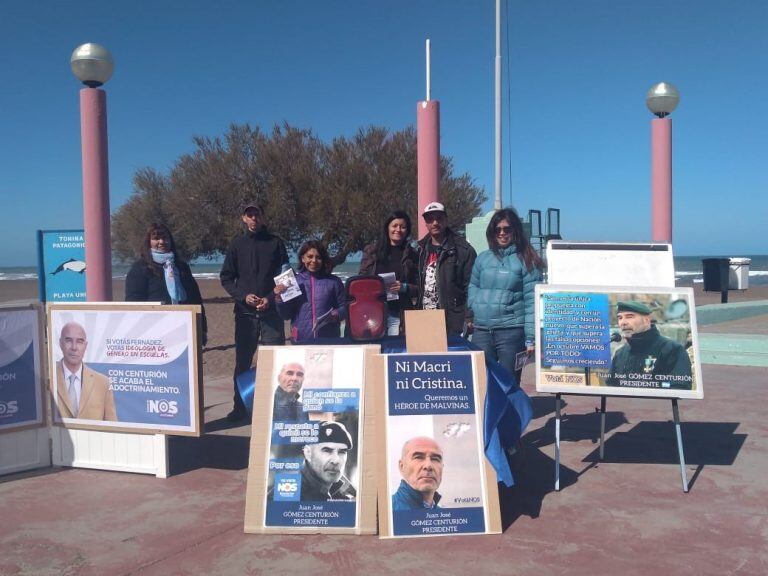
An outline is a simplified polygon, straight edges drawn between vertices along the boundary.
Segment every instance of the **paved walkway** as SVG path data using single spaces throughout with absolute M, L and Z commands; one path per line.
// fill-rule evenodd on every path
M 228 378 L 206 379 L 206 434 L 200 439 L 172 438 L 170 479 L 122 473 L 55 468 L 0 478 L 0 575 L 97 575 L 418 574 L 614 574 L 768 574 L 768 451 L 765 401 L 768 388 L 768 368 L 704 365 L 705 400 L 680 402 L 690 493 L 682 492 L 669 401 L 608 398 L 606 461 L 597 462 L 598 419 L 596 398 L 567 397 L 562 432 L 561 492 L 553 492 L 554 403 L 551 396 L 535 396 L 532 367 L 525 369 L 524 386 L 534 398 L 535 418 L 524 437 L 525 459 L 517 487 L 500 491 L 505 532 L 498 536 L 446 537 L 426 539 L 381 540 L 372 536 L 249 536 L 242 532 L 249 427 L 227 428 L 223 420 L 232 399 Z

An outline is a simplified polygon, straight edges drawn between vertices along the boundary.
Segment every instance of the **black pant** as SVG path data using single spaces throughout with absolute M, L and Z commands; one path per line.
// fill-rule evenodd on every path
M 245 411 L 245 406 L 239 392 L 237 384 L 237 375 L 247 371 L 252 367 L 253 358 L 259 343 L 270 345 L 281 345 L 285 343 L 284 322 L 275 312 L 259 316 L 235 313 L 235 335 L 236 361 L 233 380 L 234 390 L 234 411 Z

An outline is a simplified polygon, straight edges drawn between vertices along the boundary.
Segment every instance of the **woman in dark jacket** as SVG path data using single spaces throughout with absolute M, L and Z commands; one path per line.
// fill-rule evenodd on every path
M 310 342 L 317 338 L 340 337 L 340 322 L 346 318 L 346 300 L 343 283 L 338 277 L 326 272 L 329 259 L 327 251 L 321 242 L 312 240 L 304 243 L 299 250 L 300 270 L 295 276 L 302 294 L 284 302 L 282 296 L 287 287 L 278 283 L 274 289 L 277 311 L 280 317 L 291 322 L 291 340 L 295 343 Z
M 389 292 L 398 295 L 398 299 L 388 300 L 388 312 L 387 335 L 396 335 L 404 333 L 403 311 L 412 308 L 412 301 L 418 297 L 418 255 L 409 242 L 411 231 L 411 220 L 405 211 L 395 210 L 386 219 L 377 242 L 364 247 L 359 275 L 372 275 L 394 273 L 396 281 L 388 286 Z
M 166 226 L 159 224 L 152 224 L 147 231 L 144 242 L 141 248 L 140 257 L 131 267 L 126 277 L 125 286 L 125 301 L 130 302 L 160 302 L 164 304 L 196 304 L 201 306 L 202 314 L 202 342 L 204 346 L 207 342 L 207 323 L 200 290 L 188 264 L 177 257 L 174 241 L 170 231 Z
M 468 304 L 473 311 L 473 343 L 483 349 L 487 358 L 497 361 L 520 380 L 520 371 L 515 371 L 515 356 L 525 349 L 529 356 L 534 350 L 534 293 L 536 283 L 541 281 L 542 261 L 524 234 L 521 220 L 513 209 L 507 208 L 494 213 L 489 223 L 486 232 L 489 249 L 478 256 L 473 266 L 469 288 Z

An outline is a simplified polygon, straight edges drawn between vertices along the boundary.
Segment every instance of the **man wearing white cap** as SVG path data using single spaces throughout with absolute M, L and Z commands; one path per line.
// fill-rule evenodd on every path
M 429 233 L 419 241 L 419 262 L 420 306 L 424 309 L 445 309 L 446 327 L 448 334 L 461 334 L 465 323 L 471 320 L 471 311 L 466 305 L 468 288 L 472 269 L 477 253 L 466 240 L 455 233 L 447 224 L 446 210 L 442 203 L 432 202 L 425 207 L 422 213 Z

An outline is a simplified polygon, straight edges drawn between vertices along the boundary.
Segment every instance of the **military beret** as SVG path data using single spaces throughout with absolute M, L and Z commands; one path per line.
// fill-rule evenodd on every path
M 617 301 L 617 312 L 633 312 L 646 315 L 650 315 L 651 311 L 649 307 L 642 302 L 633 300 L 631 301 Z
M 319 426 L 318 443 L 329 442 L 344 444 L 351 450 L 353 446 L 351 436 L 343 424 L 332 421 L 322 421 Z

